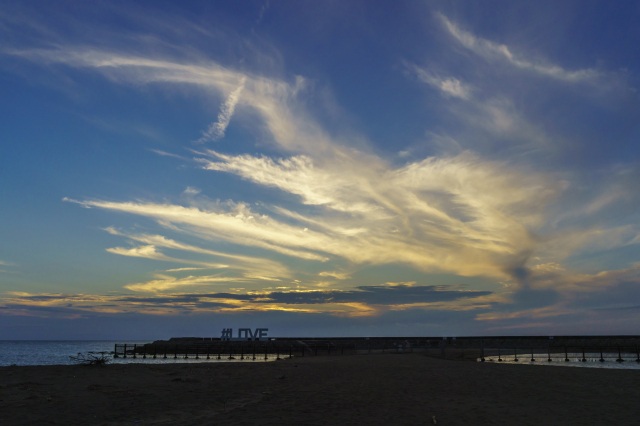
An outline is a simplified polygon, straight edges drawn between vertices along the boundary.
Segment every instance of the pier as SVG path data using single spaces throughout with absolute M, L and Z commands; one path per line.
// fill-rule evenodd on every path
M 430 344 L 426 340 L 413 338 L 283 338 L 263 340 L 232 341 L 216 338 L 173 338 L 166 341 L 157 341 L 146 344 L 116 344 L 114 350 L 114 358 L 122 357 L 162 359 L 215 359 L 252 360 L 267 359 L 273 357 L 277 359 L 288 357 L 343 355 L 371 352 L 396 352 L 411 351 L 414 346 L 423 347 Z
M 116 344 L 114 348 L 114 358 L 224 360 L 264 360 L 294 357 L 344 355 L 375 353 L 390 353 L 421 352 L 428 356 L 451 359 L 487 361 L 534 362 L 585 362 L 595 360 L 601 362 L 640 362 L 640 336 L 491 336 L 475 337 L 350 337 L 320 338 L 273 338 L 261 340 L 228 340 L 217 338 L 175 338 L 144 344 Z

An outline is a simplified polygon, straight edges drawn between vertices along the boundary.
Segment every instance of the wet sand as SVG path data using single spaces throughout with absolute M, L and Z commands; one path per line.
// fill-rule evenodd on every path
M 637 425 L 640 421 L 640 371 L 497 364 L 435 359 L 419 354 L 374 354 L 366 355 L 306 357 L 267 363 L 244 362 L 158 365 L 154 364 L 117 364 L 102 366 L 0 367 L 0 425 L 84 424 L 101 425 L 377 425 L 433 425 L 462 425 Z

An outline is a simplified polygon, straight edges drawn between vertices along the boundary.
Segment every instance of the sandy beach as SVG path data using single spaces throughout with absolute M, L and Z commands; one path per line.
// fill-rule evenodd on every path
M 155 364 L 127 364 L 99 366 L 0 367 L 0 425 L 82 424 L 105 425 L 334 425 L 432 425 L 471 425 L 637 425 L 640 420 L 640 370 L 615 370 L 481 363 L 437 359 L 418 354 L 375 354 L 371 355 L 309 357 L 266 363 L 243 362 L 159 365 Z

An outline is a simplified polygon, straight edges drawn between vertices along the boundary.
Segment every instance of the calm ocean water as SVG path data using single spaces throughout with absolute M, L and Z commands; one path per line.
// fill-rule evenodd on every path
M 0 366 L 19 365 L 19 366 L 32 365 L 70 365 L 75 363 L 69 357 L 77 354 L 80 352 L 84 353 L 92 351 L 97 352 L 103 351 L 112 352 L 114 349 L 115 342 L 111 341 L 24 341 L 0 341 Z M 117 342 L 118 343 L 130 343 L 128 342 Z M 133 343 L 143 343 L 141 342 L 130 342 Z
M 138 344 L 149 343 L 150 341 L 42 341 L 21 341 L 0 341 L 0 366 L 8 366 L 15 365 L 19 366 L 40 365 L 72 365 L 76 363 L 69 358 L 79 353 L 98 352 L 106 352 L 110 354 L 114 351 L 115 344 Z M 171 358 L 165 359 L 137 358 L 128 357 L 124 358 L 110 359 L 108 363 L 153 363 L 162 364 L 185 363 L 218 362 L 240 362 L 240 359 L 229 360 L 225 358 L 218 360 L 213 357 L 208 361 L 203 357 L 197 360 L 193 357 L 186 359 L 180 357 L 176 359 Z M 256 361 L 246 360 L 241 362 L 265 362 L 264 357 L 258 357 Z M 276 356 L 269 356 L 268 361 L 273 361 Z

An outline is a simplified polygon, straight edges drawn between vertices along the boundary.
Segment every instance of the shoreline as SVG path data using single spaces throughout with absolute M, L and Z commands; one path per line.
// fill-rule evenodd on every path
M 632 425 L 637 423 L 636 403 L 640 395 L 640 371 L 579 368 L 541 368 L 537 366 L 469 362 L 432 358 L 417 354 L 379 354 L 296 358 L 264 363 L 112 364 L 104 366 L 38 366 L 0 367 L 0 423 L 4 425 L 35 424 L 85 424 L 112 425 L 129 424 L 180 425 L 202 424 L 267 425 L 302 423 L 307 425 L 336 424 L 404 425 L 431 424 L 434 415 L 439 425 L 496 425 L 517 423 L 527 425 L 605 424 Z

